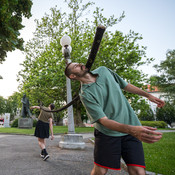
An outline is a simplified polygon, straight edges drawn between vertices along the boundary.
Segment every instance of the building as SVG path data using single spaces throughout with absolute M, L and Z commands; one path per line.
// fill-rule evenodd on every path
M 148 85 L 147 84 L 147 88 L 146 91 L 152 95 L 163 100 L 165 100 L 165 98 L 163 96 L 166 94 L 162 92 L 157 88 L 159 87 Z M 150 107 L 152 110 L 155 115 L 156 113 L 157 104 L 154 103 L 150 101 L 146 98 L 144 98 L 150 106 Z

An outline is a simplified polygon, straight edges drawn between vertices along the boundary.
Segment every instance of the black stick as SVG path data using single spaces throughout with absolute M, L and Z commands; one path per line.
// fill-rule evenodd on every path
M 105 27 L 101 25 L 99 25 L 96 30 L 96 32 L 93 43 L 90 54 L 89 55 L 86 65 L 86 67 L 90 70 L 93 64 L 97 53 L 99 49 L 100 44 L 103 36 L 104 30 L 105 32 Z

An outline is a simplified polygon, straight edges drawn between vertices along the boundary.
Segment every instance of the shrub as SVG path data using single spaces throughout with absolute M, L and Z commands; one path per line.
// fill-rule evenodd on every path
M 138 118 L 143 121 L 154 121 L 154 114 L 151 108 L 147 108 L 149 109 L 142 110 L 138 115 Z
M 169 103 L 170 102 L 166 102 L 165 106 L 162 108 L 157 108 L 156 115 L 157 120 L 162 121 L 164 121 L 170 125 L 171 125 L 172 122 L 175 122 L 175 107 L 174 105 Z
M 166 128 L 167 127 L 167 123 L 166 123 L 163 121 L 141 121 L 141 123 L 143 126 L 147 126 L 159 128 Z
M 36 127 L 37 120 L 33 120 L 33 127 Z
M 16 119 L 12 122 L 11 127 L 18 127 L 18 118 Z M 36 127 L 37 120 L 33 120 L 33 127 Z
M 12 122 L 11 127 L 18 127 L 18 118 L 16 119 Z

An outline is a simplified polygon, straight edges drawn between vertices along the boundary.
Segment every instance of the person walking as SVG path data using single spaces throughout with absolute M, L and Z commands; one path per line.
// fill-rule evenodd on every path
M 41 155 L 40 153 L 41 159 L 42 157 L 44 161 L 48 159 L 49 158 L 49 154 L 47 152 L 46 147 L 46 143 L 45 139 L 48 138 L 49 138 L 49 129 L 50 127 L 51 135 L 51 140 L 55 139 L 54 138 L 53 131 L 53 114 L 50 112 L 46 112 L 39 107 L 41 106 L 31 106 L 31 109 L 39 109 L 40 111 L 40 115 L 39 113 L 38 119 L 35 130 L 34 137 L 35 135 L 38 139 L 38 142 L 39 146 L 41 149 Z M 55 104 L 51 104 L 47 107 L 43 107 L 44 109 L 49 110 L 53 110 L 55 106 L 53 105 Z
M 129 174 L 132 175 L 145 175 L 145 167 L 144 154 L 142 145 L 142 141 L 148 143 L 153 143 L 158 141 L 162 138 L 162 133 L 154 131 L 157 129 L 150 127 L 146 126 L 142 126 L 139 120 L 131 106 L 126 98 L 123 94 L 122 89 L 128 92 L 136 94 L 143 96 L 147 98 L 151 101 L 157 104 L 158 107 L 162 107 L 166 104 L 158 98 L 157 98 L 135 86 L 124 81 L 119 75 L 108 68 L 104 66 L 102 66 L 92 71 L 88 70 L 85 65 L 77 63 L 69 63 L 65 69 L 65 75 L 72 80 L 78 80 L 81 84 L 81 88 L 79 94 L 81 102 L 82 102 L 91 121 L 91 123 L 94 123 L 95 146 L 94 151 L 94 166 L 91 172 L 91 175 L 103 175 L 107 173 L 108 169 L 120 170 L 120 162 L 121 156 L 127 165 Z

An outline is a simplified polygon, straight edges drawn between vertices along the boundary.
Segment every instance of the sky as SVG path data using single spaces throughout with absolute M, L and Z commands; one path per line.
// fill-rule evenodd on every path
M 175 25 L 174 21 L 175 17 L 175 0 L 83 0 L 84 3 L 90 1 L 96 3 L 89 10 L 93 11 L 95 7 L 99 7 L 104 9 L 103 16 L 108 17 L 112 15 L 119 17 L 124 10 L 125 14 L 125 18 L 118 24 L 113 27 L 108 29 L 112 31 L 118 30 L 126 34 L 131 30 L 142 35 L 143 39 L 139 44 L 147 47 L 146 53 L 147 57 L 151 58 L 152 56 L 156 60 L 149 65 L 142 66 L 141 70 L 149 76 L 158 74 L 152 65 L 158 64 L 166 59 L 166 54 L 167 50 L 171 49 L 175 49 Z M 13 94 L 14 92 L 18 91 L 17 86 L 18 88 L 17 76 L 18 72 L 22 69 L 21 63 L 25 60 L 25 56 L 20 50 L 16 50 L 7 54 L 6 61 L 0 64 L 0 75 L 4 78 L 0 80 L 0 96 L 7 98 Z M 34 20 L 36 19 L 40 19 L 46 14 L 44 13 L 50 14 L 50 8 L 57 6 L 58 9 L 68 12 L 67 7 L 63 0 L 33 0 L 33 5 L 31 10 L 32 16 L 30 19 L 23 19 L 24 29 L 20 31 L 21 35 L 25 42 L 32 38 L 36 26 Z

